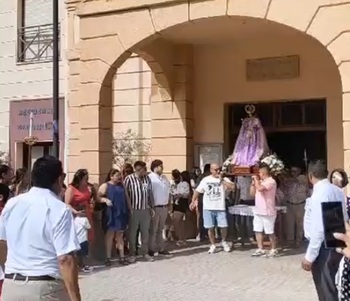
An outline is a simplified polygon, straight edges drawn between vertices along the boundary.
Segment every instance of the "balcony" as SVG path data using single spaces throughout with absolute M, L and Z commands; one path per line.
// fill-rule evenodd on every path
M 27 64 L 32 63 L 47 62 L 52 61 L 53 57 L 53 24 L 46 24 L 46 25 L 23 27 L 18 29 L 17 36 L 18 45 L 17 58 L 17 63 L 25 63 Z

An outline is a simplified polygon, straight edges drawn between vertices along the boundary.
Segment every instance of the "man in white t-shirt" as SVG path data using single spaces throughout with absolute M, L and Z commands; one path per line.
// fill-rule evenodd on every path
M 215 226 L 219 227 L 221 230 L 222 242 L 222 246 L 225 252 L 229 252 L 231 249 L 226 241 L 227 233 L 227 225 L 228 227 L 225 199 L 225 190 L 234 190 L 234 183 L 227 178 L 222 177 L 220 166 L 217 164 L 211 164 L 210 169 L 211 175 L 204 177 L 194 192 L 193 199 L 190 208 L 193 209 L 198 206 L 198 198 L 200 193 L 203 193 L 203 213 L 204 227 L 208 230 L 208 234 L 211 245 L 208 253 L 210 254 L 214 253 L 216 249 L 215 240 Z

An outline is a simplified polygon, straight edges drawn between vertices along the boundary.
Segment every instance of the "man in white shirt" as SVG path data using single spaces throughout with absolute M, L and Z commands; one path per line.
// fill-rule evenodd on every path
M 208 230 L 208 234 L 211 245 L 208 253 L 211 254 L 215 253 L 216 248 L 215 241 L 215 226 L 219 227 L 220 229 L 222 240 L 222 246 L 225 252 L 230 252 L 231 248 L 226 241 L 228 224 L 227 217 L 225 199 L 225 190 L 234 190 L 234 183 L 227 178 L 222 177 L 220 166 L 217 164 L 211 164 L 210 169 L 211 175 L 208 176 L 202 179 L 200 183 L 194 192 L 193 199 L 190 208 L 192 210 L 198 206 L 198 198 L 200 193 L 204 193 L 203 198 L 203 211 L 204 227 Z
M 75 251 L 79 250 L 79 245 L 76 234 L 72 213 L 59 198 L 62 186 L 62 164 L 57 158 L 47 156 L 38 159 L 33 165 L 32 176 L 33 187 L 28 192 L 10 199 L 3 210 L 0 220 L 0 249 L 7 248 L 7 259 L 5 265 L 5 279 L 4 283 L 2 301 L 15 301 L 22 300 L 39 301 L 43 300 L 72 301 L 81 301 L 78 282 L 78 276 L 75 255 Z M 4 265 L 3 259 L 0 264 Z
M 163 237 L 163 231 L 165 226 L 166 220 L 170 207 L 169 201 L 170 191 L 170 184 L 167 178 L 163 173 L 163 162 L 160 160 L 154 160 L 151 164 L 151 168 L 152 172 L 148 175 L 151 181 L 153 201 L 154 201 L 154 211 L 155 213 L 151 220 L 150 230 L 149 251 L 149 255 L 152 256 L 157 253 L 161 255 L 169 255 L 169 252 L 165 248 L 165 243 Z
M 311 198 L 307 200 L 307 204 L 305 209 L 304 224 L 304 233 L 309 242 L 306 254 L 302 262 L 302 268 L 306 271 L 311 271 L 318 295 L 319 301 L 338 301 L 338 292 L 335 283 L 335 276 L 337 272 L 341 258 L 341 255 L 334 250 L 325 248 L 324 243 L 325 238 L 323 224 L 321 203 L 326 202 L 341 202 L 345 208 L 344 195 L 341 189 L 329 182 L 327 178 L 328 174 L 326 165 L 321 161 L 310 162 L 308 170 L 309 179 L 313 185 L 313 192 Z

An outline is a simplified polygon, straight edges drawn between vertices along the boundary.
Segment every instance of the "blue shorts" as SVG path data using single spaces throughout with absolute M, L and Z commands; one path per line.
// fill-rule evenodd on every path
M 204 208 L 203 212 L 204 228 L 208 229 L 216 227 L 216 226 L 220 228 L 226 228 L 228 227 L 227 216 L 226 210 L 205 210 Z
M 87 241 L 84 242 L 80 244 L 80 249 L 77 253 L 78 256 L 84 256 L 84 257 L 88 256 L 89 252 L 89 242 Z

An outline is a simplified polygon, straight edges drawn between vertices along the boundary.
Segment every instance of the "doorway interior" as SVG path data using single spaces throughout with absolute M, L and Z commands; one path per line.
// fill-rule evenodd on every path
M 287 166 L 293 165 L 306 166 L 306 160 L 320 159 L 326 161 L 327 157 L 326 122 L 326 99 L 316 99 L 318 100 L 266 102 L 254 103 L 256 110 L 256 114 L 262 124 L 266 134 L 270 150 L 278 155 Z M 248 103 L 239 103 L 226 105 L 226 129 L 225 150 L 227 155 L 232 153 L 241 125 L 242 119 L 247 117 L 244 107 Z

